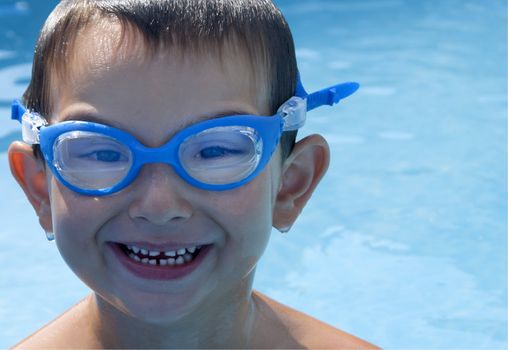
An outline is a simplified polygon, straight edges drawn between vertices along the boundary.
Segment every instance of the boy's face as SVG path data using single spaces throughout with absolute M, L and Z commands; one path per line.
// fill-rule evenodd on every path
M 126 313 L 147 321 L 160 322 L 179 319 L 202 304 L 226 301 L 220 298 L 239 292 L 252 282 L 254 269 L 268 242 L 272 224 L 272 213 L 280 181 L 280 160 L 277 151 L 262 173 L 244 186 L 229 191 L 206 191 L 192 186 L 183 180 L 166 164 L 146 164 L 133 183 L 114 195 L 99 197 L 82 196 L 63 186 L 48 172 L 52 222 L 58 248 L 68 264 L 78 276 L 105 300 Z M 116 127 L 130 133 L 146 146 L 158 147 L 164 144 L 179 130 L 198 121 L 226 114 L 246 114 L 269 115 L 266 99 L 253 88 L 248 62 L 226 51 L 222 59 L 187 54 L 182 60 L 177 52 L 152 59 L 135 56 L 120 61 L 89 37 L 74 49 L 85 54 L 72 62 L 70 79 L 54 84 L 52 124 L 68 120 L 90 120 Z M 114 251 L 115 244 L 135 243 L 139 246 L 161 247 L 177 243 L 183 245 L 210 245 L 210 250 L 195 270 L 179 279 L 147 279 L 134 274 L 127 269 Z

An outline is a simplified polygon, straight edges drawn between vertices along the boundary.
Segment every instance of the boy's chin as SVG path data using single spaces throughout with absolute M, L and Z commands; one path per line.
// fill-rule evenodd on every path
M 188 319 L 196 319 L 191 315 L 195 314 L 198 318 L 198 308 L 199 300 L 194 300 L 196 296 L 193 297 L 189 294 L 185 301 L 180 298 L 169 295 L 162 295 L 158 296 L 154 295 L 141 298 L 136 298 L 136 300 L 125 300 L 119 305 L 114 305 L 115 308 L 119 309 L 122 313 L 135 321 L 149 324 L 153 326 L 170 326 Z

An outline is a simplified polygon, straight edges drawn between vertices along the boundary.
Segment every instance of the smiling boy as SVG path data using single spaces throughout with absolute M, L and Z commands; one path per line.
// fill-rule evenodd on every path
M 13 106 L 13 117 L 23 122 L 25 143 L 15 141 L 8 150 L 12 172 L 38 214 L 40 223 L 74 273 L 93 290 L 92 294 L 17 346 L 23 348 L 372 348 L 370 344 L 276 302 L 252 289 L 256 265 L 268 243 L 272 226 L 283 231 L 292 226 L 328 167 L 329 149 L 323 137 L 313 134 L 294 144 L 296 130 L 303 125 L 305 112 L 323 104 L 332 104 L 356 90 L 355 84 L 343 84 L 309 97 L 298 83 L 292 38 L 281 13 L 268 1 L 63 1 L 48 18 L 37 44 L 32 79 L 23 101 L 27 109 L 20 105 Z

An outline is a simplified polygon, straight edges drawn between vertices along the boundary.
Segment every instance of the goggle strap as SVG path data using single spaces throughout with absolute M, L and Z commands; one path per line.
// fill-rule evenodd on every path
M 302 82 L 301 83 L 301 78 L 298 70 L 297 73 L 297 83 L 294 96 L 300 97 L 302 98 L 306 98 L 308 94 L 304 88 Z
M 358 90 L 359 84 L 355 82 L 349 82 L 343 83 L 336 85 L 308 94 L 302 84 L 300 74 L 297 69 L 297 83 L 295 91 L 295 96 L 300 97 L 307 100 L 307 111 L 310 111 L 321 106 L 325 105 L 329 105 L 331 106 L 339 102 L 340 100 L 349 96 Z
M 348 82 L 336 85 L 318 91 L 307 95 L 307 111 L 310 111 L 318 107 L 325 105 L 329 105 L 331 106 L 339 102 L 340 100 L 349 96 L 359 89 L 359 84 L 355 82 Z
M 21 123 L 23 114 L 26 112 L 26 109 L 21 102 L 17 99 L 13 101 L 11 107 L 11 118 L 12 120 L 16 120 Z

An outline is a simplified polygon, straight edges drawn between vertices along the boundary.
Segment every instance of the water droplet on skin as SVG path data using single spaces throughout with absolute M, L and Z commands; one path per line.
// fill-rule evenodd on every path
M 278 228 L 276 227 L 277 230 L 281 233 L 286 233 L 290 230 L 292 226 L 290 225 L 291 226 L 282 227 Z
M 48 241 L 52 241 L 55 240 L 55 236 L 53 232 L 46 232 L 46 237 Z

